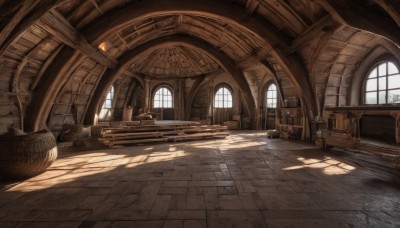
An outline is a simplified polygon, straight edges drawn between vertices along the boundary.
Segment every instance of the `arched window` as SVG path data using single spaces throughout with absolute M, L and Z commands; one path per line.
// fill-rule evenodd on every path
M 217 108 L 232 108 L 232 95 L 230 91 L 226 86 L 221 86 L 217 91 L 215 95 L 214 102 L 214 107 Z
M 268 108 L 276 108 L 277 106 L 277 88 L 275 84 L 273 83 L 271 83 L 268 87 L 265 94 L 266 106 Z
M 173 101 L 172 94 L 171 90 L 166 87 L 162 86 L 164 87 L 160 87 L 155 93 L 153 101 L 153 107 L 156 108 L 173 108 Z
M 399 70 L 393 62 L 387 61 L 378 64 L 370 71 L 365 83 L 365 104 L 381 104 L 396 103 L 400 103 L 400 77 Z
M 111 86 L 108 92 L 105 100 L 103 104 L 102 109 L 99 116 L 100 119 L 110 119 L 112 115 L 112 104 L 114 96 L 114 88 L 115 87 Z

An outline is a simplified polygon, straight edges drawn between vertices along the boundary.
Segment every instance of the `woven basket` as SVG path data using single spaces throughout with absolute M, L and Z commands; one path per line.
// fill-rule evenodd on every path
M 0 136 L 0 175 L 7 178 L 22 178 L 34 176 L 46 170 L 53 162 L 57 157 L 57 147 L 55 139 L 52 133 L 48 131 L 29 134 L 14 136 Z

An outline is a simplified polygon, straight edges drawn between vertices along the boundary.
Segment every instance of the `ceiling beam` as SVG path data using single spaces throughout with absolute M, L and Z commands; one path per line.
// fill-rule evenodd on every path
M 291 45 L 288 51 L 286 52 L 291 53 L 295 52 L 304 47 L 316 39 L 317 39 L 327 33 L 333 33 L 339 26 L 339 24 L 329 15 L 327 15 L 308 28 L 301 34 L 295 39 L 293 40 Z
M 116 76 L 134 61 L 143 53 L 173 45 L 177 45 L 186 46 L 203 52 L 212 58 L 233 78 L 242 93 L 244 102 L 247 108 L 249 113 L 252 113 L 255 107 L 256 107 L 254 99 L 252 95 L 250 87 L 242 72 L 235 66 L 234 62 L 230 59 L 222 52 L 217 50 L 211 45 L 205 42 L 188 36 L 178 35 L 172 35 L 170 36 L 162 37 L 148 42 L 136 48 L 125 54 L 118 59 L 120 64 L 117 69 L 108 69 L 102 78 L 95 92 L 94 99 L 89 105 L 88 111 L 85 120 L 85 124 L 93 124 L 94 119 L 101 102 L 101 98 L 114 81 Z
M 243 70 L 247 70 L 259 67 L 262 61 L 264 60 L 270 55 L 268 50 L 263 49 L 256 52 L 251 55 L 246 57 L 243 59 L 236 62 L 236 66 Z
M 400 27 L 400 2 L 398 1 L 397 0 L 397 4 L 393 4 L 393 1 L 391 2 L 387 0 L 374 0 L 376 4 L 377 4 L 389 14 L 399 27 Z
M 67 19 L 62 16 L 59 12 L 55 10 L 51 10 L 40 19 L 37 23 L 38 26 L 52 35 L 65 44 L 80 51 L 83 54 L 93 59 L 99 63 L 109 68 L 114 68 L 118 62 L 110 57 L 98 49 L 89 44 L 85 37 L 84 37 L 69 23 Z
M 201 84 L 204 82 L 206 77 L 204 76 L 199 76 L 201 77 L 197 77 L 191 87 L 189 92 L 187 96 L 185 107 L 185 120 L 190 120 L 191 116 L 191 109 L 195 95 L 199 89 Z
M 213 0 L 196 0 L 190 1 L 172 0 L 168 1 L 160 0 L 154 0 L 152 1 L 142 1 L 134 2 L 124 7 L 114 11 L 107 12 L 94 23 L 86 26 L 82 31 L 83 35 L 87 38 L 90 43 L 97 44 L 104 41 L 105 37 L 116 33 L 122 28 L 127 26 L 136 20 L 141 20 L 145 18 L 149 18 L 174 14 L 184 15 L 193 15 L 211 18 L 227 22 L 231 25 L 240 26 L 243 30 L 252 31 L 257 31 L 261 38 L 268 40 L 272 47 L 276 45 L 286 46 L 290 43 L 289 38 L 280 31 L 270 22 L 262 18 L 258 15 L 247 15 L 245 11 L 237 7 L 229 1 L 221 0 L 217 1 Z
M 8 15 L 8 17 L 12 17 L 4 28 L 0 28 L 0 55 L 2 55 L 9 45 L 14 42 L 32 25 L 47 12 L 51 9 L 58 5 L 62 0 L 38 0 L 36 1 L 26 0 L 24 1 L 9 1 L 19 5 L 17 6 L 9 6 L 9 9 L 15 9 L 15 7 L 19 7 L 20 4 L 22 4 L 17 12 L 13 15 Z M 11 10 L 10 13 L 14 13 Z
M 377 35 L 382 36 L 390 40 L 398 46 L 400 46 L 400 30 L 398 26 L 394 20 L 387 15 L 381 14 L 377 12 L 366 7 L 367 2 L 361 1 L 348 1 L 340 2 L 336 0 L 321 0 L 317 2 L 327 11 L 328 11 L 335 20 L 344 25 L 376 34 Z
M 140 84 L 143 89 L 145 87 L 145 83 L 144 78 L 142 75 L 132 72 L 128 70 L 125 70 L 121 73 L 123 74 L 130 77 L 135 78 Z
M 247 0 L 246 5 L 246 12 L 247 14 L 251 14 L 256 10 L 259 5 L 259 2 L 255 0 Z
M 198 70 L 204 74 L 206 73 L 203 69 L 201 65 L 200 66 L 200 61 L 198 57 L 188 50 L 183 46 L 177 46 L 177 47 L 183 54 L 184 55 L 189 59 L 189 64 L 191 65 Z
M 65 66 L 73 66 L 80 58 L 80 54 L 73 49 L 67 46 L 64 46 L 62 51 L 59 52 L 61 53 L 54 58 L 53 64 L 50 64 L 43 75 L 39 81 L 37 86 L 34 90 L 31 102 L 27 109 L 26 113 L 30 113 L 26 117 L 25 124 L 25 128 L 28 131 L 36 131 L 46 126 L 46 122 L 49 114 L 53 106 L 54 101 L 60 91 L 62 87 L 66 82 L 68 77 L 67 77 L 73 69 Z

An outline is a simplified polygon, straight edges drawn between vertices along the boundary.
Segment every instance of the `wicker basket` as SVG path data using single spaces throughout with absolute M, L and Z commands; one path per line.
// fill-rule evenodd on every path
M 9 178 L 22 178 L 34 176 L 46 170 L 53 162 L 57 157 L 57 147 L 55 139 L 52 133 L 48 131 L 40 132 L 23 135 L 11 136 L 5 136 L 7 135 L 0 136 L 0 175 Z

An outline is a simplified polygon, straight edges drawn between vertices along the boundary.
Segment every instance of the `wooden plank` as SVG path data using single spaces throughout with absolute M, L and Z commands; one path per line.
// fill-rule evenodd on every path
M 157 137 L 165 135 L 182 133 L 184 132 L 180 131 L 175 130 L 175 131 L 156 132 L 152 132 L 136 133 L 117 133 L 103 134 L 102 138 L 105 139 L 117 138 L 122 137 L 141 137 L 150 136 Z
M 68 20 L 55 10 L 51 10 L 51 11 L 44 15 L 37 23 L 37 25 L 54 36 L 62 42 L 69 46 L 74 48 L 78 50 L 89 57 L 95 60 L 101 64 L 110 68 L 114 68 L 117 64 L 116 60 L 109 57 L 90 44 L 88 42 L 85 37 L 84 37 L 70 24 Z
M 111 146 L 115 145 L 132 144 L 144 143 L 155 142 L 167 142 L 168 140 L 168 138 L 152 138 L 148 139 L 132 140 L 115 141 L 107 143 L 105 143 L 106 145 Z
M 290 47 L 289 52 L 290 53 L 296 52 L 297 51 L 310 43 L 314 40 L 322 36 L 327 33 L 330 34 L 337 28 L 339 27 L 339 26 L 336 21 L 334 21 L 332 17 L 328 15 L 323 18 L 305 30 L 304 32 L 294 39 Z
M 201 133 L 186 135 L 173 136 L 169 137 L 168 138 L 174 141 L 174 142 L 188 140 L 200 139 L 211 138 L 209 137 L 213 138 L 218 137 L 216 138 L 229 136 L 229 133 L 223 132 L 217 132 L 215 133 Z

